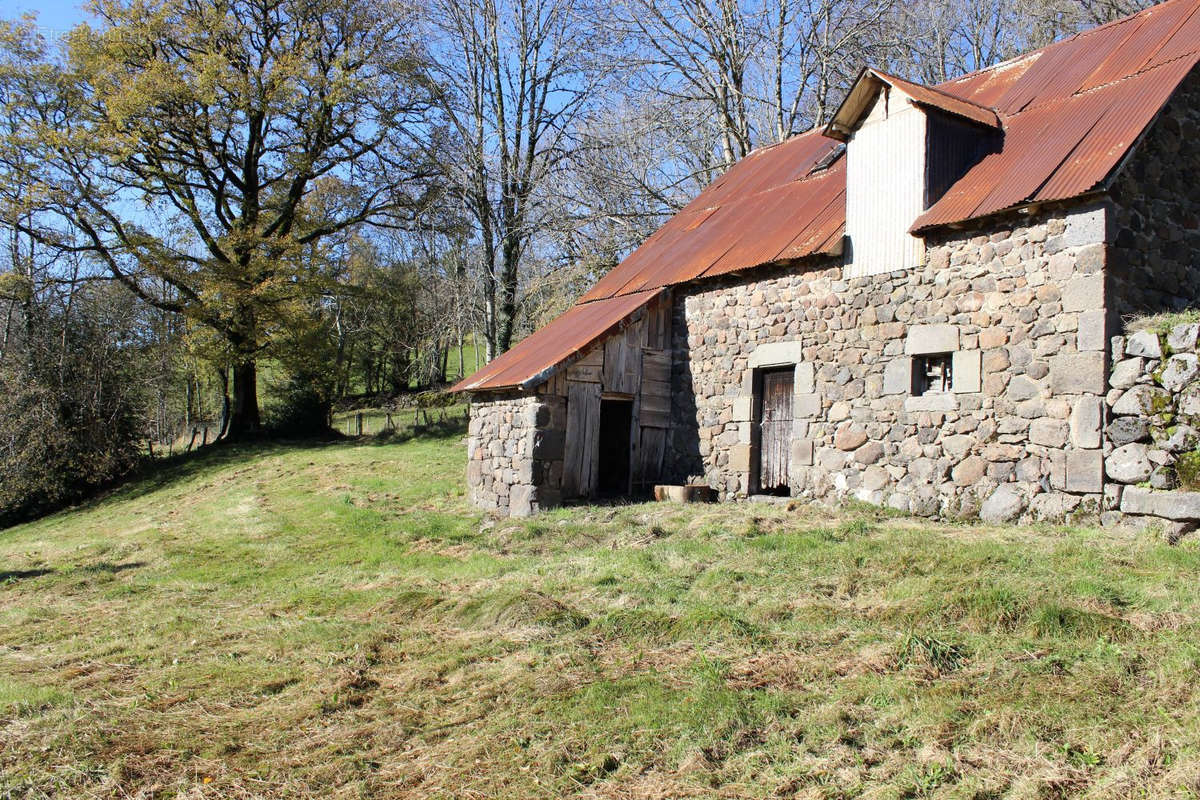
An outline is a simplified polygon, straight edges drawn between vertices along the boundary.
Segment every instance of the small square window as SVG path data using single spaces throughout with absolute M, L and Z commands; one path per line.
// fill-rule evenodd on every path
M 953 359 L 951 353 L 942 353 L 916 356 L 913 359 L 913 370 L 912 375 L 913 385 L 912 392 L 914 396 L 948 393 L 952 392 L 952 383 L 953 379 L 952 370 Z

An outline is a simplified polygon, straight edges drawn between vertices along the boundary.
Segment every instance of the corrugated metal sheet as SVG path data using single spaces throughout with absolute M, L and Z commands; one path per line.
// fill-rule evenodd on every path
M 1178 86 L 1200 60 L 1200 3 L 1195 0 L 1171 0 L 1128 18 L 1073 36 L 1032 55 L 1019 69 L 995 68 L 1014 77 L 995 101 L 1004 124 L 1003 150 L 984 159 L 959 180 L 946 195 L 915 221 L 914 232 L 989 215 L 1030 202 L 1061 200 L 1087 193 L 1101 186 Z M 942 85 L 944 90 L 976 99 L 985 86 L 994 94 L 997 85 L 974 74 Z
M 986 216 L 1031 202 L 1069 199 L 1092 191 L 1102 185 L 1200 58 L 1200 0 L 1170 0 L 1138 14 L 1071 37 L 1038 51 L 934 87 L 924 87 L 875 71 L 863 73 L 900 89 L 919 103 L 985 124 L 994 111 L 1003 126 L 1003 145 L 966 172 L 910 229 L 917 232 Z M 846 173 L 844 157 L 822 172 L 815 168 L 839 144 L 814 130 L 779 145 L 756 150 L 725 173 L 590 290 L 574 308 L 454 388 L 460 391 L 518 386 L 565 360 L 651 300 L 660 288 L 701 278 L 749 269 L 776 261 L 838 252 L 846 221 Z
M 734 166 L 669 221 L 579 300 L 584 303 L 628 292 L 669 286 L 709 275 L 751 268 L 781 258 L 799 258 L 827 251 L 839 241 L 830 242 L 829 220 L 820 215 L 844 189 L 844 159 L 839 159 L 826 170 L 814 171 L 818 164 L 840 145 L 814 131 L 753 153 Z
M 590 303 L 578 304 L 523 340 L 518 345 L 494 359 L 474 374 L 451 387 L 452 392 L 480 390 L 522 386 L 587 348 L 655 298 L 657 291 L 646 291 Z
M 859 277 L 914 267 L 923 261 L 923 241 L 907 232 L 912 220 L 924 210 L 925 188 L 925 152 L 927 115 L 893 94 L 887 115 L 882 113 L 882 100 L 877 101 L 871 113 L 858 129 L 847 147 L 847 192 L 846 225 L 849 247 L 845 261 L 845 277 Z

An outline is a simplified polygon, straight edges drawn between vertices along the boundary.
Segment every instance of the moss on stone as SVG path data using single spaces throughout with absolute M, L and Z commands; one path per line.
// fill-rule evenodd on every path
M 1181 488 L 1192 490 L 1200 489 L 1200 451 L 1191 451 L 1178 456 L 1175 466 L 1176 476 Z
M 1162 415 L 1173 418 L 1173 414 L 1171 408 L 1173 403 L 1170 395 L 1160 394 L 1151 394 L 1149 402 L 1149 413 L 1155 416 Z M 1170 424 L 1169 420 L 1163 424 Z

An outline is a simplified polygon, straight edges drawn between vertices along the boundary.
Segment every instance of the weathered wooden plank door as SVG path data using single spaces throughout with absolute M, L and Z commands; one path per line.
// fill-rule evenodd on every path
M 789 488 L 788 466 L 792 428 L 794 369 L 765 371 L 761 377 L 759 420 L 759 489 L 765 493 Z
M 593 496 L 596 484 L 596 471 L 598 459 L 601 384 L 568 381 L 567 419 L 562 488 L 563 496 L 569 498 Z
M 662 471 L 662 464 L 664 457 L 667 429 L 657 427 L 642 427 L 637 467 L 634 479 L 635 483 L 644 484 L 651 484 L 659 482 Z

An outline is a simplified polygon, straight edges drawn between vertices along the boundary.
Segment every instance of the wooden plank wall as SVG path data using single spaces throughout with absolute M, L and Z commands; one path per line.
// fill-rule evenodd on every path
M 670 297 L 665 297 L 642 315 L 591 348 L 563 372 L 567 405 L 566 449 L 563 476 L 563 496 L 569 498 L 590 497 L 595 491 L 599 429 L 599 406 L 602 395 L 627 397 L 633 401 L 630 449 L 631 457 L 631 489 L 638 493 L 660 479 L 670 416 Z

